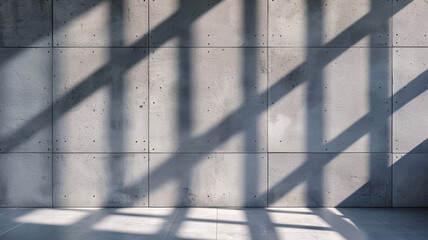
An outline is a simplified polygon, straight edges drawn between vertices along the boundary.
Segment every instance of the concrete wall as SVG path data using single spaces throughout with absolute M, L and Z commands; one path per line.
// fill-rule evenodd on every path
M 328 206 L 363 207 L 428 206 L 428 109 L 426 105 L 428 98 L 428 2 L 423 0 L 318 0 L 311 1 L 265 0 L 2 0 L 0 4 L 0 207 L 45 206 L 66 207 L 101 206 L 247 206 L 251 207 Z

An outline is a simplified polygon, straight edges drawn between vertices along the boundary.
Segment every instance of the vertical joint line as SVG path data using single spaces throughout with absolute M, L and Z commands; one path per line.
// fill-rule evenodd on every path
M 51 3 L 51 44 L 50 48 L 51 54 L 51 155 L 51 207 L 55 206 L 54 205 L 53 199 L 54 199 L 53 195 L 54 195 L 53 191 L 54 181 L 53 183 L 54 175 L 54 166 L 53 162 L 54 162 L 53 156 L 54 146 L 53 144 L 54 140 L 53 136 L 55 135 L 53 134 L 54 128 L 54 103 L 53 105 L 54 99 L 54 83 L 53 85 L 54 77 L 54 54 L 53 50 L 54 40 L 53 33 L 54 35 L 54 0 L 52 0 Z
M 148 31 L 147 36 L 147 48 L 146 46 L 147 52 L 147 57 L 148 55 L 147 64 L 147 104 L 148 102 L 147 109 L 147 179 L 148 183 L 147 194 L 147 207 L 150 207 L 150 102 L 150 75 L 149 71 L 150 67 L 150 2 L 151 1 L 147 0 L 147 27 Z
M 266 78 L 267 85 L 266 108 L 267 122 L 266 129 L 267 139 L 266 143 L 267 143 L 266 149 L 267 173 L 266 177 L 267 179 L 266 186 L 267 184 L 266 195 L 266 206 L 269 207 L 269 100 L 270 102 L 269 95 L 269 74 L 270 70 L 269 63 L 269 37 L 270 33 L 269 28 L 269 0 L 266 0 L 267 4 L 267 12 L 266 17 L 267 15 L 266 27 L 267 31 L 266 48 L 267 79 Z

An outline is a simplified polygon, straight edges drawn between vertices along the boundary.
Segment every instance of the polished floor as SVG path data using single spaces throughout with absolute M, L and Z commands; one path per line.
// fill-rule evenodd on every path
M 69 209 L 19 208 L 0 208 L 0 239 L 21 240 L 44 240 L 55 239 L 78 240 L 159 239 L 286 239 L 428 239 L 428 209 L 417 209 L 341 208 L 278 208 L 256 209 L 198 208 L 111 208 L 105 209 L 87 208 Z

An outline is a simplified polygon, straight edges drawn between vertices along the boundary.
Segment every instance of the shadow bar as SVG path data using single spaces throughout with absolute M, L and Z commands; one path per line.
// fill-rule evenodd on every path
M 370 112 L 353 124 L 347 129 L 327 144 L 325 146 L 328 148 L 330 144 L 336 146 L 341 146 L 337 153 L 332 153 L 330 161 L 352 144 L 371 131 L 371 119 L 375 116 L 375 112 Z M 428 70 L 425 71 L 391 97 L 389 98 L 389 102 L 396 98 L 403 99 L 394 108 L 392 112 L 387 117 L 391 116 L 395 112 L 415 98 L 427 90 L 423 86 L 428 82 Z M 298 168 L 292 173 L 270 188 L 269 191 L 281 191 L 283 195 L 292 190 L 297 184 L 302 182 L 301 177 L 302 173 L 307 172 L 307 170 L 310 166 L 310 162 L 307 162 Z M 287 182 L 297 183 L 293 186 L 289 186 L 286 190 L 282 185 Z M 272 202 L 276 200 L 271 198 Z M 329 160 L 324 163 L 327 164 Z
M 108 78 L 103 78 L 108 75 L 111 68 L 122 68 L 129 69 L 137 63 L 148 56 L 148 52 L 136 58 L 130 58 L 125 54 L 118 52 L 102 67 L 88 77 L 59 99 L 55 104 L 54 121 L 78 104 L 83 101 L 99 89 L 112 83 L 112 79 Z M 0 146 L 3 152 L 9 152 L 18 146 L 23 142 L 51 123 L 43 120 L 48 116 L 51 116 L 51 107 L 48 107 L 30 120 L 23 126 L 19 129 L 0 139 Z M 160 45 L 164 43 L 175 36 L 171 31 L 165 31 L 169 26 L 173 26 L 180 21 L 185 24 L 189 25 L 199 17 L 209 10 L 217 5 L 222 0 L 215 0 L 211 6 L 198 7 L 194 15 L 190 16 L 184 20 L 180 16 L 185 13 L 180 9 L 150 32 L 150 33 L 161 37 L 158 43 Z M 148 41 L 148 33 L 146 36 L 141 38 L 128 48 L 135 48 L 143 43 Z M 156 50 L 157 46 L 149 50 Z

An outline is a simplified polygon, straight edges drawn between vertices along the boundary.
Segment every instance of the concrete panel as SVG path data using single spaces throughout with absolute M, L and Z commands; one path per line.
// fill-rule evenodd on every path
M 52 64 L 52 50 L 48 49 L 22 48 L 4 48 L 0 50 L 0 152 L 50 152 L 52 148 L 51 136 L 52 132 L 51 124 L 52 120 L 52 78 L 51 74 Z
M 391 203 L 391 160 L 389 154 L 383 153 L 343 153 L 339 154 L 269 154 L 269 206 L 284 207 L 316 207 L 320 206 L 327 207 L 389 207 Z
M 148 1 L 136 0 L 113 0 L 109 1 L 95 0 L 58 0 L 54 2 L 54 46 L 131 46 L 136 47 L 147 46 L 148 20 Z
M 428 168 L 428 154 L 394 154 L 393 177 L 393 207 L 428 207 L 428 178 L 427 174 Z
M 270 88 L 269 97 L 269 151 L 275 152 L 390 152 L 390 123 L 391 103 L 389 99 L 390 91 L 390 83 L 389 50 L 385 48 L 318 49 L 314 47 L 307 52 L 302 48 L 271 48 L 269 52 L 269 84 Z
M 428 49 L 418 48 L 398 48 L 394 50 L 393 86 L 394 94 L 394 101 L 393 130 L 394 134 L 393 147 L 393 152 L 405 152 L 412 151 L 413 153 L 418 152 L 428 153 L 428 145 L 418 145 L 425 141 L 428 135 L 428 123 L 426 120 L 428 116 L 428 109 L 426 106 L 428 99 L 428 73 L 427 69 L 428 59 L 427 60 Z
M 9 154 L 0 154 L 0 207 L 50 207 L 52 204 L 52 163 L 51 154 L 41 153 L 13 153 Z
M 147 206 L 148 198 L 148 183 L 147 179 L 148 167 L 148 154 L 54 154 L 53 197 L 53 205 L 59 207 L 70 207 L 75 206 L 96 207 L 100 206 L 109 207 L 137 206 L 142 207 Z
M 58 49 L 54 50 L 54 97 L 55 101 L 54 108 L 54 152 L 146 152 L 148 148 L 147 123 L 147 103 L 148 95 L 147 88 L 148 82 L 147 64 L 146 60 L 137 61 L 146 53 L 146 49 L 127 49 L 123 48 L 109 49 Z M 109 62 L 110 66 L 102 71 L 96 71 L 109 61 L 109 57 L 116 59 Z M 127 56 L 125 60 L 122 56 Z
M 230 207 L 235 206 L 260 207 L 266 206 L 267 176 L 267 159 L 265 154 L 165 154 L 150 154 L 150 206 L 226 206 Z
M 397 0 L 393 2 L 394 12 L 400 9 L 393 17 L 393 42 L 394 46 L 428 46 L 428 2 L 424 0 L 413 0 L 409 2 L 409 0 Z
M 389 17 L 391 14 L 391 1 L 351 0 L 298 1 L 280 0 L 269 1 L 269 46 L 318 46 L 325 45 L 333 47 L 372 46 L 385 46 L 389 45 Z
M 266 83 L 266 56 L 267 52 L 263 49 L 248 48 L 244 49 L 230 48 L 223 49 L 219 48 L 198 49 L 190 48 L 161 48 L 150 55 L 150 152 L 209 152 L 213 151 L 230 152 L 247 152 L 266 151 Z
M 17 0 L 2 0 L 0 4 L 0 47 L 47 47 L 51 46 L 52 32 L 52 1 L 50 0 L 39 1 Z
M 167 0 L 159 1 L 150 1 L 150 27 L 151 31 L 149 44 L 153 47 L 162 46 L 184 46 L 188 47 L 205 46 L 219 46 L 223 47 L 242 46 L 267 46 L 267 1 L 263 0 L 228 0 L 224 1 L 214 0 Z

